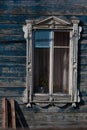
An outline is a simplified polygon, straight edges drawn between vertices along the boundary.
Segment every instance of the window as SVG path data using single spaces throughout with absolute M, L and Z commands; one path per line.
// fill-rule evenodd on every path
M 69 76 L 69 32 L 61 32 L 49 30 L 36 30 L 34 34 L 35 38 L 34 45 L 34 93 L 52 93 L 50 94 L 57 93 L 68 93 L 69 79 L 68 80 Z
M 47 103 L 52 102 L 57 103 L 62 102 L 66 103 L 69 102 L 73 103 L 74 102 L 79 102 L 79 91 L 77 87 L 77 78 L 78 58 L 78 41 L 80 37 L 81 27 L 78 26 L 79 20 L 72 20 L 72 22 L 68 22 L 64 20 L 58 18 L 54 16 L 41 20 L 39 22 L 27 21 L 27 25 L 24 25 L 23 30 L 25 33 L 24 37 L 26 38 L 27 44 L 27 55 L 26 74 L 27 72 L 26 79 L 26 94 L 24 94 L 24 98 L 25 100 L 31 102 L 29 103 L 36 102 L 34 103 L 40 102 L 38 103 L 47 102 Z

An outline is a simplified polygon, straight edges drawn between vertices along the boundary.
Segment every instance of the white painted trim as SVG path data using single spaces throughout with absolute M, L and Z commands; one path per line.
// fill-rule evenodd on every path
M 54 46 L 54 48 L 64 49 L 68 49 L 70 47 L 68 46 Z
M 54 54 L 53 43 L 54 45 L 53 41 L 51 41 L 50 46 L 50 63 L 49 76 L 49 94 L 52 95 L 53 91 L 53 56 Z M 52 33 L 52 38 L 53 36 L 54 37 L 53 30 Z M 54 39 L 54 38 L 53 38 L 53 39 Z
M 32 33 L 32 29 L 52 29 L 52 30 L 56 29 L 56 31 L 62 30 L 63 32 L 63 29 L 69 31 L 70 33 L 70 48 L 68 47 L 63 47 L 65 48 L 69 48 L 70 52 L 69 50 L 69 95 L 71 95 L 71 101 L 72 103 L 77 102 L 81 101 L 80 100 L 78 94 L 79 96 L 79 92 L 77 88 L 77 75 L 78 57 L 78 41 L 80 37 L 80 33 L 82 29 L 81 27 L 78 27 L 79 20 L 72 20 L 73 25 L 66 21 L 61 19 L 54 16 L 50 16 L 52 17 L 48 17 L 47 19 L 41 20 L 40 21 L 35 23 L 35 26 L 33 21 L 33 23 L 31 23 L 31 21 L 27 21 L 27 24 L 23 26 L 24 36 L 25 37 L 27 46 L 26 47 L 27 52 L 26 73 L 26 89 L 24 93 L 24 102 L 29 100 L 29 102 L 33 102 L 32 95 L 38 96 L 37 95 L 39 94 L 33 94 L 33 44 Z M 64 48 L 57 46 L 59 47 L 54 46 L 54 42 L 52 41 L 50 49 L 50 66 L 49 70 L 50 71 L 49 82 L 49 94 L 45 94 L 50 96 L 50 101 L 53 101 L 53 99 L 52 95 L 55 95 L 55 93 L 53 93 L 53 70 L 54 52 L 54 48 Z M 41 25 L 41 23 L 43 23 L 47 22 L 48 19 L 49 21 L 49 26 Z M 44 97 L 44 94 L 40 94 L 41 96 L 43 95 Z M 28 96 L 28 94 L 29 90 L 30 92 Z M 61 102 L 60 100 L 57 102 Z M 53 22 L 50 21 L 53 20 Z M 55 21 L 56 23 L 56 24 L 54 23 Z M 66 25 L 67 23 L 67 27 Z M 33 24 L 33 27 L 32 25 Z
M 40 22 L 36 22 L 36 24 L 43 24 L 41 23 L 45 22 L 49 20 L 49 22 L 52 18 L 54 22 L 55 20 L 59 25 L 64 24 L 62 25 L 67 25 L 68 24 L 69 26 L 70 22 L 66 21 L 55 16 L 51 16 L 49 17 L 44 19 L 39 21 Z
M 27 25 L 24 25 L 23 28 L 24 33 L 24 37 L 26 40 L 26 88 L 23 93 L 23 102 L 26 103 L 28 102 L 28 97 L 29 85 L 28 87 L 29 83 L 28 81 L 29 77 L 28 68 L 28 64 L 29 60 L 28 62 L 29 52 L 29 45 L 28 34 L 28 30 Z
M 29 50 L 30 52 L 30 59 L 31 57 L 30 61 L 31 67 L 30 66 L 29 79 L 28 80 L 30 81 L 30 85 L 29 83 L 30 88 L 29 101 L 30 102 L 32 102 L 32 98 L 33 90 L 33 50 L 32 52 L 33 48 L 32 45 L 33 47 L 32 40 L 32 30 L 31 32 L 30 36 L 31 34 L 29 42 L 30 46 Z M 28 56 L 28 58 L 29 58 L 29 57 Z
M 72 74 L 73 76 L 72 72 L 73 60 L 73 48 L 72 50 L 73 46 L 72 37 L 73 33 L 74 32 L 70 31 L 70 41 L 69 45 L 70 43 L 69 56 L 69 94 L 72 95 L 72 86 L 73 88 L 72 84 L 73 80 L 72 82 Z

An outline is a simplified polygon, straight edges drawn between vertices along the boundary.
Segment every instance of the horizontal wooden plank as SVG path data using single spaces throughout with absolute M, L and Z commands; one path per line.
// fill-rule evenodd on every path
M 28 19 L 29 20 L 30 19 L 34 19 L 39 18 L 44 16 L 40 16 L 37 14 L 38 15 L 27 14 L 29 13 L 22 15 L 18 14 L 20 15 L 16 14 L 18 15 L 12 14 L 3 14 L 3 12 L 0 16 L 0 24 L 18 24 L 22 26 L 23 26 L 24 23 L 25 25 L 25 20 Z M 18 27 L 18 29 L 19 29 L 19 28 Z
M 20 57 L 14 56 L 16 57 L 12 56 L 3 56 L 5 57 L 1 57 L 0 60 L 0 65 L 5 64 L 3 63 L 8 64 L 15 64 L 13 65 L 20 64 L 18 65 L 22 64 L 20 65 L 24 64 L 25 66 L 26 62 L 26 57 L 22 57 L 21 55 Z
M 79 43 L 79 49 L 83 50 L 87 49 L 87 44 L 85 42 L 84 44 L 84 40 L 83 43 Z
M 24 87 L 5 87 L 7 88 L 0 87 L 0 100 L 1 102 L 1 97 L 6 96 L 11 97 L 9 96 L 13 97 L 11 96 L 15 97 L 19 97 L 22 96 L 23 93 L 25 89 Z
M 87 96 L 83 96 L 82 94 L 82 99 L 85 103 L 86 105 L 87 103 Z M 83 106 L 83 109 L 82 107 L 80 108 L 81 110 L 86 112 L 87 110 L 87 106 Z
M 81 39 L 80 44 L 87 44 L 87 40 L 82 40 Z
M 0 64 L 0 67 L 7 68 L 5 67 L 9 68 L 14 68 L 20 70 L 23 68 L 23 69 L 27 67 L 26 66 L 25 64 Z M 12 70 L 13 70 L 14 69 L 12 69 Z
M 0 77 L 24 77 L 26 74 L 26 67 L 24 66 L 20 67 L 8 66 L 10 67 L 6 66 L 5 67 L 3 66 L 1 67 L 0 65 Z
M 24 65 L 23 67 L 21 64 L 20 65 L 17 65 L 17 64 L 16 65 L 12 64 L 11 66 L 10 64 L 6 64 L 4 65 L 4 64 L 0 65 L 0 77 L 2 80 L 0 80 L 0 84 L 1 82 L 5 82 L 5 81 L 2 81 L 5 80 L 6 78 L 8 78 L 13 81 L 12 76 L 13 78 L 18 78 L 19 77 L 20 78 L 20 77 L 24 77 L 25 78 L 26 75 L 26 66 Z M 11 78 L 11 79 L 10 78 Z M 8 80 L 8 79 L 7 79 Z
M 5 1 L 0 3 L 1 7 L 0 11 L 1 15 L 3 13 L 7 14 L 9 13 L 14 14 L 18 14 L 33 13 L 43 13 L 41 14 L 45 13 L 50 14 L 48 13 L 52 14 L 50 13 L 55 14 L 70 14 L 75 15 L 76 13 L 81 14 L 87 14 L 86 5 L 87 5 L 85 0 L 84 0 L 83 5 L 81 1 L 81 0 L 79 2 L 74 0 L 72 3 L 72 1 L 68 1 L 67 3 L 63 0 L 59 1 L 53 0 L 55 1 L 49 0 L 48 0 L 48 4 L 46 0 L 42 1 L 42 0 L 37 2 L 37 1 L 28 0 L 30 1 L 25 1 L 21 0 L 23 1 L 15 1 L 17 2 L 12 1 L 8 1 L 8 3 Z
M 21 56 L 25 57 L 26 55 L 26 51 L 24 50 L 25 51 L 19 50 L 20 51 L 16 50 L 12 50 L 12 49 L 8 51 L 4 51 L 4 49 L 0 51 L 0 58 L 3 57 L 7 56 L 6 57 L 12 56 L 15 57 L 20 56 L 21 58 Z
M 79 85 L 80 83 L 80 86 L 84 86 L 82 87 L 87 86 L 87 82 L 85 81 L 80 81 Z M 87 89 L 87 88 L 86 87 L 86 89 Z
M 83 86 L 87 86 L 87 73 L 83 73 L 79 75 L 78 84 L 78 85 Z
M 85 33 L 81 38 L 81 40 L 87 40 L 87 37 Z
M 5 77 L 5 78 L 8 77 L 24 77 L 26 74 L 24 69 L 23 72 L 16 72 L 18 71 L 14 72 L 9 72 L 11 71 L 6 72 L 0 71 L 0 78 Z M 1 70 L 1 69 L 0 68 L 0 70 Z
M 83 36 L 82 34 L 83 37 L 87 35 L 87 26 L 85 26 L 81 29 L 83 29 Z
M 7 77 L 7 78 L 5 77 L 1 77 L 0 80 L 0 87 L 25 87 L 26 83 L 26 78 L 24 77 Z
M 9 43 L 4 43 L 0 44 L 0 56 L 4 56 L 2 55 L 6 56 L 4 55 L 9 56 L 18 56 L 16 55 L 21 56 L 26 56 L 26 44 L 24 43 L 11 43 L 7 42 Z
M 3 31 L 0 33 L 0 41 L 14 41 L 14 40 L 18 40 L 18 41 L 21 40 L 21 41 L 26 39 L 24 39 L 24 36 L 23 35 L 24 35 L 22 28 L 23 25 L 20 25 L 20 24 L 0 24 L 0 28 Z M 18 28 L 18 32 L 20 30 L 20 33 L 18 33 L 16 34 Z M 11 31 L 11 29 L 15 31 Z M 15 29 L 15 30 L 14 29 Z M 6 31 L 5 31 L 6 30 Z M 10 30 L 10 31 L 9 31 Z M 12 32 L 12 33 L 11 33 Z
M 85 86 L 81 86 L 80 89 L 80 93 L 81 97 L 85 97 L 83 96 L 87 97 L 87 88 Z
M 29 20 L 34 19 L 32 20 L 38 19 L 43 17 L 44 18 L 48 17 L 49 15 L 50 14 L 47 15 L 46 13 L 42 15 L 43 14 L 37 14 L 27 13 L 22 15 L 18 14 L 6 14 L 2 13 L 1 15 L 0 13 L 0 25 L 3 24 L 8 24 L 6 25 L 10 24 L 14 24 L 18 25 L 16 24 L 22 25 L 20 26 L 20 29 L 21 29 L 21 26 L 23 26 L 24 23 L 25 25 L 25 21 L 26 19 Z M 78 15 L 78 17 L 81 21 L 82 22 L 85 24 L 87 23 L 86 16 L 85 15 L 81 16 Z M 65 15 L 66 19 L 70 20 L 72 16 L 72 14 L 70 15 L 68 15 L 62 14 Z M 82 26 L 83 30 L 86 30 L 87 26 Z M 18 29 L 17 27 L 18 31 L 20 31 L 19 28 Z M 7 28 L 10 29 L 12 30 L 12 28 Z M 60 17 L 59 15 L 58 17 Z M 3 27 L 2 29 L 4 29 Z M 84 31 L 83 32 L 84 34 Z
M 20 24 L 8 24 L 4 23 L 6 24 L 0 24 L 0 29 L 17 29 L 17 28 L 22 30 L 22 25 Z
M 19 40 L 24 41 L 25 40 L 23 35 L 19 34 L 21 35 L 6 35 L 0 34 L 0 42 L 5 41 L 3 42 L 8 41 L 21 41 Z
M 79 69 L 80 73 L 83 72 L 85 72 L 86 74 L 87 70 L 87 65 L 85 64 L 83 65 L 79 65 Z
M 53 124 L 57 123 L 57 125 L 61 124 L 62 123 L 64 123 L 64 120 L 69 126 L 70 121 L 72 124 L 72 120 L 74 123 L 74 120 L 77 125 L 77 121 L 79 124 L 79 121 L 84 121 L 82 120 L 86 121 L 87 119 L 87 117 L 86 112 L 78 112 L 79 110 L 74 109 L 71 107 L 68 108 L 70 109 L 67 108 L 62 112 L 61 113 L 62 109 L 60 108 L 54 107 L 56 106 L 52 107 L 50 106 L 48 109 L 44 110 L 43 110 L 39 112 L 34 113 L 33 111 L 29 111 L 25 109 L 25 111 L 23 111 L 26 119 L 31 125 L 35 127 L 34 125 L 36 125 L 36 126 L 40 124 L 46 125 L 49 124 L 47 125 L 51 125 L 55 126 Z M 56 111 L 60 111 L 60 112 L 53 112 L 53 108 L 54 110 L 55 111 L 56 108 Z M 63 124 L 61 125 L 65 126 Z M 38 110 L 38 107 L 37 108 Z
M 79 55 L 83 55 L 87 56 L 87 49 L 82 49 L 80 50 L 79 48 L 79 53 L 78 51 Z
M 19 66 L 15 65 L 17 66 L 12 65 L 14 66 L 8 65 L 10 66 L 4 65 L 6 66 L 0 65 L 0 72 L 5 73 L 9 73 L 7 72 L 12 73 L 26 72 L 25 71 L 26 67 L 24 66 L 19 65 L 21 66 Z
M 81 64 L 86 64 L 87 62 L 87 55 L 83 55 L 79 56 L 79 60 L 78 58 L 80 64 L 83 65 Z
M 0 32 L 1 36 L 4 35 L 21 35 L 19 34 L 23 35 L 23 33 L 22 28 L 16 28 L 18 29 L 12 28 L 13 29 L 9 28 L 10 29 L 6 28 L 8 29 L 0 29 Z

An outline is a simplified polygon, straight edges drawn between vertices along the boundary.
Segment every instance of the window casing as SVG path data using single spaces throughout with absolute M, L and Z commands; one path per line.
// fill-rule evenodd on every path
M 26 91 L 24 95 L 24 102 L 29 101 L 30 103 L 34 102 L 37 103 L 37 102 L 41 103 L 45 102 L 50 103 L 48 102 L 60 103 L 75 102 L 79 102 L 79 91 L 77 87 L 77 77 L 78 57 L 78 42 L 81 30 L 78 25 L 79 21 L 80 20 L 72 20 L 72 23 L 69 23 L 53 16 L 49 18 L 41 21 L 37 23 L 31 21 L 27 21 L 27 26 L 26 24 L 23 28 L 24 33 L 25 31 L 25 36 L 27 43 L 27 55 L 26 74 L 27 72 L 26 79 Z

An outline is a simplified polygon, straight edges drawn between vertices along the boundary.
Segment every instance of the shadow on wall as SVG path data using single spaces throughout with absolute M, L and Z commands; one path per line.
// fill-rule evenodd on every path
M 16 124 L 17 128 L 28 128 L 29 130 L 29 127 L 24 116 L 22 111 L 17 102 L 15 102 L 16 114 Z

